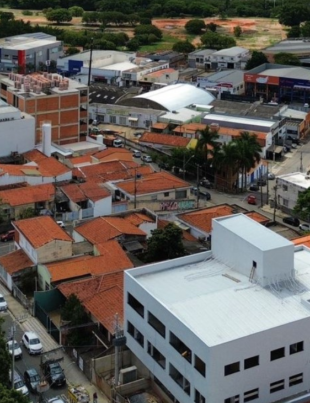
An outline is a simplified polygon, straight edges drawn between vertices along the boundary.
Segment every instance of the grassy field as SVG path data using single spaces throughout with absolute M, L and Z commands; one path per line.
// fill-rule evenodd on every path
M 283 26 L 280 25 L 277 20 L 264 18 L 233 18 L 225 20 L 221 20 L 214 18 L 205 19 L 206 24 L 212 22 L 216 23 L 218 27 L 217 31 L 220 33 L 233 36 L 233 28 L 238 25 L 241 27 L 243 32 L 240 38 L 237 39 L 237 45 L 254 50 L 263 49 L 287 37 Z M 173 18 L 171 19 L 154 19 L 152 23 L 162 30 L 163 34 L 163 41 L 150 45 L 142 46 L 140 51 L 153 51 L 168 50 L 172 48 L 174 43 L 180 40 L 188 40 L 196 46 L 200 44 L 200 36 L 188 35 L 184 27 L 186 23 L 189 19 L 179 19 Z M 25 21 L 29 21 L 32 25 L 46 25 L 53 26 L 64 29 L 78 30 L 87 28 L 82 23 L 81 18 L 73 18 L 71 22 L 66 24 L 54 25 L 46 20 L 42 12 L 36 10 L 32 10 L 33 16 L 24 16 L 21 10 L 15 10 L 0 8 L 0 11 L 13 11 L 15 15 L 15 19 L 21 19 Z M 129 37 L 133 37 L 133 28 L 127 27 L 108 27 L 105 32 L 126 32 Z

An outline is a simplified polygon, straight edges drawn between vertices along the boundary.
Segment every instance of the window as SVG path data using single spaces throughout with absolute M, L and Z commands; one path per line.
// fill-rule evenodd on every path
M 169 373 L 170 377 L 182 388 L 184 392 L 190 396 L 190 384 L 186 378 L 171 364 L 170 363 Z
M 283 380 L 279 380 L 281 381 L 277 381 L 270 384 L 270 393 L 274 393 L 283 389 L 284 389 L 285 385 L 285 381 Z
M 170 192 L 164 192 L 164 197 L 169 197 Z
M 248 358 L 244 360 L 244 369 L 249 369 L 251 368 L 259 365 L 259 356 L 255 356 Z
M 289 378 L 289 385 L 290 387 L 301 383 L 303 382 L 303 375 L 301 372 L 300 374 L 294 375 Z
M 180 355 L 186 359 L 187 361 L 191 363 L 191 357 L 192 353 L 189 347 L 188 347 L 172 332 L 170 332 L 170 344 L 174 347 L 176 351 L 178 351 Z
M 206 372 L 206 365 L 199 357 L 195 355 L 195 359 L 194 366 L 197 371 L 203 376 L 205 376 Z
M 180 191 L 176 191 L 175 194 L 175 198 L 178 199 L 185 199 L 187 196 L 187 191 L 185 190 L 178 190 Z
M 161 336 L 165 338 L 165 325 L 150 312 L 148 312 L 148 322 Z
M 166 365 L 166 360 L 164 356 L 160 353 L 158 349 L 153 346 L 150 342 L 147 342 L 147 351 L 150 356 L 163 368 L 165 369 Z
M 285 357 L 285 348 L 283 347 L 272 351 L 271 350 L 270 356 L 270 360 L 272 361 Z
M 126 122 L 126 117 L 120 117 L 119 119 L 119 123 L 120 125 L 124 125 L 124 127 L 127 123 Z
M 224 403 L 239 403 L 240 401 L 240 397 L 241 396 L 238 395 L 225 399 Z
M 144 347 L 144 336 L 131 324 L 132 323 L 128 321 L 127 324 L 127 330 L 130 335 L 143 347 Z
M 283 184 L 282 187 L 283 191 L 287 191 L 288 190 L 288 186 Z
M 140 316 L 144 318 L 144 306 L 134 297 L 129 293 L 128 292 L 127 299 L 128 305 L 130 305 Z
M 252 267 L 256 269 L 257 267 L 257 263 L 258 262 L 254 261 L 253 260 Z
M 304 349 L 303 341 L 296 343 L 290 345 L 290 355 L 295 354 L 299 352 L 302 352 Z
M 109 119 L 110 121 L 110 123 L 115 124 L 116 124 L 116 116 L 110 115 Z
M 206 401 L 204 396 L 203 395 L 202 396 L 200 392 L 195 389 L 195 397 L 194 402 L 197 403 L 205 403 Z
M 259 396 L 259 389 L 257 388 L 258 389 L 254 389 L 244 393 L 244 403 L 257 399 Z
M 224 373 L 225 376 L 227 376 L 240 371 L 240 362 L 236 362 L 225 366 Z
M 288 203 L 289 205 L 288 200 L 289 199 L 284 199 L 283 197 L 283 206 L 288 207 Z

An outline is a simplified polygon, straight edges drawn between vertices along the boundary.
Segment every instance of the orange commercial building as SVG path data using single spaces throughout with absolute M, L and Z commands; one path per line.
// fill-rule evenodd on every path
M 52 126 L 52 141 L 60 145 L 80 141 L 82 137 L 87 135 L 88 129 L 88 86 L 61 76 L 57 74 L 39 73 L 34 73 L 30 75 L 25 75 L 10 73 L 9 76 L 1 79 L 1 98 L 9 104 L 28 114 L 34 116 L 36 120 L 36 134 L 35 138 L 36 144 L 42 142 L 42 137 L 41 126 L 43 122 L 50 121 Z

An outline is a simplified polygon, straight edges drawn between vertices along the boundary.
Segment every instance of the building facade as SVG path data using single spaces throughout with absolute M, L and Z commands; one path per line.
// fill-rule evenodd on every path
M 289 213 L 293 213 L 293 210 L 297 202 L 300 193 L 306 191 L 310 187 L 310 183 L 309 168 L 307 168 L 308 172 L 306 173 L 298 172 L 281 175 L 277 177 L 276 193 L 277 203 L 277 207 Z

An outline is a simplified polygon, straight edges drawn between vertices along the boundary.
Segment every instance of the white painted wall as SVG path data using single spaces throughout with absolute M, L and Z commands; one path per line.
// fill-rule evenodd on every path
M 73 238 L 75 242 L 81 242 L 85 241 L 85 238 L 82 236 L 77 232 L 73 229 L 72 234 L 72 238 Z
M 19 234 L 19 245 L 22 250 L 26 253 L 33 262 L 35 264 L 39 263 L 38 262 L 38 257 L 37 252 L 32 246 L 29 242 L 20 231 L 17 230 Z
M 11 152 L 15 152 L 22 153 L 30 150 L 34 148 L 35 144 L 35 118 L 29 115 L 22 113 L 26 117 L 23 119 L 20 118 L 8 121 L 0 121 L 0 141 L 1 145 L 0 150 L 0 157 L 9 156 Z M 1 119 L 5 117 L 1 115 Z
M 22 182 L 26 182 L 31 185 L 36 185 L 48 183 L 53 183 L 55 182 L 55 178 L 52 176 L 48 177 L 36 176 L 25 175 L 17 176 L 6 174 L 0 176 L 0 186 L 11 184 L 13 184 Z M 72 170 L 61 175 L 58 175 L 56 179 L 57 181 L 62 181 L 71 180 L 72 178 Z
M 277 201 L 279 206 L 283 206 L 291 210 L 293 210 L 297 202 L 299 193 L 305 191 L 304 187 L 300 186 L 299 187 L 297 183 L 292 183 L 288 180 L 283 179 L 279 177 L 278 179 L 277 177 L 277 186 L 278 184 L 277 193 Z M 309 187 L 310 185 L 310 179 L 309 181 Z M 286 188 L 287 185 L 287 190 L 285 190 Z
M 140 226 L 139 224 L 139 228 L 147 234 L 147 238 L 148 238 L 152 235 L 151 232 L 153 230 L 157 229 L 157 223 L 155 222 L 143 222 Z
M 98 217 L 111 214 L 112 212 L 112 196 L 109 196 L 97 201 L 93 204 L 94 212 L 94 217 Z

